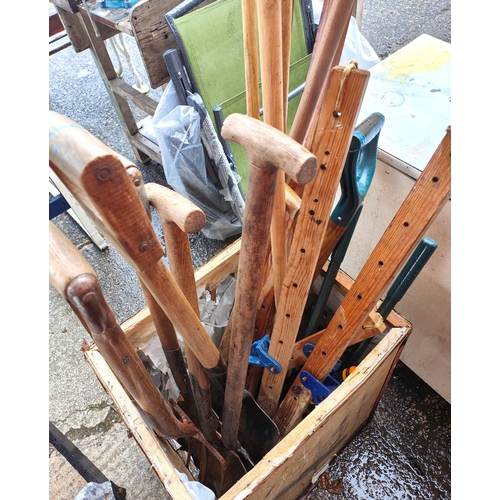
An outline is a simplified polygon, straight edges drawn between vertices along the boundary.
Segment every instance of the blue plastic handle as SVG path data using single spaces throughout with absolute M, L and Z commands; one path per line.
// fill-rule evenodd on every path
M 362 122 L 355 129 L 340 182 L 341 190 L 341 196 L 331 215 L 332 221 L 341 226 L 347 226 L 353 218 L 361 205 L 374 177 L 377 155 L 379 135 L 386 118 L 380 113 L 376 112 L 370 115 Z

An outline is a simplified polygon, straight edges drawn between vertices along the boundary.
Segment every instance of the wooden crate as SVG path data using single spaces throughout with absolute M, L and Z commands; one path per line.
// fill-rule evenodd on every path
M 388 331 L 380 342 L 359 365 L 353 374 L 325 400 L 304 418 L 302 422 L 278 443 L 259 463 L 222 496 L 220 500 L 278 498 L 282 500 L 297 498 L 310 484 L 315 474 L 349 443 L 352 438 L 369 422 L 386 387 L 412 328 L 410 323 L 393 310 L 386 321 Z M 104 388 L 113 400 L 125 423 L 148 459 L 167 493 L 175 500 L 193 500 L 191 496 L 175 471 L 183 472 L 192 477 L 174 447 L 167 447 L 157 439 L 100 354 L 96 347 L 92 346 L 84 354 Z M 198 289 L 211 289 L 236 270 L 239 248 L 238 240 L 197 271 L 196 278 Z M 122 324 L 125 333 L 135 347 L 139 349 L 156 333 L 149 312 L 146 308 Z M 354 283 L 349 277 L 341 272 L 337 288 L 344 292 Z

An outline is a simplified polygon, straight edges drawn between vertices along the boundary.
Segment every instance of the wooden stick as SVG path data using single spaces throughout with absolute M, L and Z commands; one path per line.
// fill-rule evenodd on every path
M 283 79 L 283 48 L 281 10 L 282 0 L 257 0 L 257 11 L 258 15 L 262 89 L 262 96 L 264 115 L 264 122 L 283 132 L 284 128 L 284 109 L 283 104 L 284 100 Z M 275 302 L 279 297 L 279 292 L 284 277 L 286 262 L 286 250 L 285 229 L 286 225 L 285 182 L 285 172 L 280 169 L 277 176 L 271 227 L 271 241 L 272 263 L 275 291 Z
M 246 95 L 247 115 L 253 118 L 259 119 L 260 113 L 259 84 L 259 67 L 257 19 L 256 0 L 242 0 L 242 15 L 245 71 Z
M 369 72 L 362 70 L 337 67 L 331 74 L 331 81 L 318 125 L 317 140 L 312 149 L 320 166 L 314 180 L 305 186 L 304 192 L 291 247 L 289 260 L 274 323 L 269 350 L 269 355 L 286 368 L 294 345 L 313 278 L 320 247 L 318 243 L 323 239 L 333 205 L 354 130 L 358 113 L 369 78 Z M 272 417 L 277 408 L 287 371 L 283 370 L 277 374 L 264 371 L 257 403 Z M 339 96 L 343 97 L 340 108 L 336 110 Z M 337 111 L 337 117 L 331 110 Z
M 301 143 L 303 142 L 312 119 L 312 115 L 323 88 L 323 85 L 332 66 L 332 62 L 340 43 L 353 6 L 353 0 L 338 0 L 332 4 L 330 9 L 325 13 L 325 17 L 319 22 L 325 25 L 322 31 L 324 36 L 317 40 L 314 52 L 314 56 L 311 61 L 306 80 L 305 88 L 298 107 L 290 133 L 292 138 Z
M 232 327 L 222 425 L 222 436 L 225 446 L 229 449 L 235 449 L 241 412 L 241 406 L 253 334 L 257 301 L 259 297 L 267 252 L 267 246 L 275 184 L 278 169 L 285 169 L 287 173 L 299 183 L 310 182 L 316 172 L 316 158 L 303 147 L 275 128 L 260 121 L 244 115 L 234 113 L 226 118 L 222 130 L 222 136 L 245 147 L 250 160 L 250 166 L 246 208 L 244 217 L 242 239 L 234 305 L 232 317 Z
M 283 113 L 284 127 L 283 131 L 287 132 L 288 102 L 289 83 L 290 65 L 291 42 L 292 34 L 293 10 L 294 0 L 282 0 L 281 10 L 282 26 L 282 59 L 283 71 L 282 69 L 283 81 L 282 87 L 283 89 Z
M 305 364 L 303 368 L 318 380 L 323 381 L 352 340 L 370 312 L 388 287 L 441 209 L 448 199 L 451 187 L 451 129 L 448 129 L 442 141 L 419 178 L 401 206 L 358 275 L 356 280 L 339 307 Z M 295 427 L 311 399 L 311 392 L 302 385 L 298 376 L 287 393 L 274 418 L 282 437 Z

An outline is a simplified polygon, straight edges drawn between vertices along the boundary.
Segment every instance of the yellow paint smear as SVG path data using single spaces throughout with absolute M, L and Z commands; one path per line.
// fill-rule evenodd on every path
M 387 81 L 398 80 L 402 83 L 413 75 L 437 71 L 441 69 L 445 63 L 451 60 L 451 46 L 439 40 L 430 38 L 424 45 L 416 44 L 413 46 L 411 44 L 386 59 L 383 64 L 388 73 Z

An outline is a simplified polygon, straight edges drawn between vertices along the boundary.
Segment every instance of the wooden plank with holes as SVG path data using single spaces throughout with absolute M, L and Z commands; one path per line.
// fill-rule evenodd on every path
M 357 332 L 370 312 L 398 273 L 425 232 L 447 201 L 451 188 L 451 129 L 448 129 L 438 148 L 384 233 L 357 277 L 356 281 L 347 294 L 304 365 L 303 369 L 322 382 L 330 372 Z M 311 392 L 303 386 L 299 375 L 292 384 L 274 417 L 281 436 L 285 436 L 298 422 L 311 399 Z
M 329 81 L 326 88 L 323 110 L 318 120 L 311 149 L 317 158 L 319 167 L 315 178 L 305 186 L 300 209 L 294 231 L 285 278 L 282 286 L 270 341 L 269 354 L 283 367 L 287 366 L 300 325 L 310 288 L 314 278 L 314 273 L 320 250 L 319 244 L 323 239 L 334 203 L 336 190 L 339 184 L 357 118 L 369 77 L 369 72 L 349 67 L 345 68 L 338 66 L 331 71 Z M 272 417 L 275 413 L 287 373 L 283 368 L 279 374 L 264 370 L 257 403 Z M 338 110 L 339 102 L 340 97 L 342 101 Z M 335 109 L 338 113 L 332 113 Z

